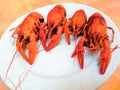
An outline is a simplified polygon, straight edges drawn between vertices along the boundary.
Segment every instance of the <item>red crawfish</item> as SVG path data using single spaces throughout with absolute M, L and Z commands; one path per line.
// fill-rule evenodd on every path
M 56 5 L 53 9 L 50 10 L 47 16 L 47 23 L 42 26 L 40 32 L 40 38 L 43 46 L 46 51 L 48 51 L 52 49 L 59 44 L 60 40 L 61 40 L 61 36 L 63 32 L 63 27 L 66 20 L 66 11 L 64 7 L 61 5 L 60 4 Z
M 80 34 L 83 34 L 84 30 L 85 27 L 87 22 L 87 18 L 86 14 L 84 10 L 80 9 L 81 10 L 78 10 L 74 13 L 72 17 L 68 19 L 68 20 L 65 24 L 64 29 L 65 37 L 68 44 L 70 44 L 70 34 L 72 34 L 74 36 L 75 42 L 77 38 Z
M 40 27 L 43 23 L 44 21 L 44 17 L 40 14 L 36 12 L 31 12 L 23 21 L 23 22 L 16 27 L 14 32 L 12 36 L 13 38 L 16 34 L 17 35 L 16 44 L 17 51 L 21 54 L 21 55 L 29 64 L 33 64 L 33 63 L 38 52 L 38 48 L 37 41 L 39 39 L 39 35 Z M 26 53 L 25 49 L 29 50 L 28 51 L 28 53 Z
M 96 50 L 100 50 L 101 52 L 99 57 L 100 63 L 100 74 L 104 74 L 106 71 L 111 59 L 111 55 L 113 51 L 114 51 L 116 47 L 113 49 L 110 48 L 110 42 L 109 37 L 107 33 L 107 29 L 113 30 L 112 31 L 112 41 L 114 41 L 114 30 L 110 27 L 108 27 L 106 21 L 103 16 L 99 13 L 95 12 L 97 13 L 92 14 L 89 18 L 87 24 L 84 34 L 80 39 L 78 42 L 78 43 L 72 55 L 72 57 L 75 57 L 77 55 L 78 60 L 81 68 L 85 67 L 84 66 L 84 48 L 85 44 L 88 48 L 88 49 L 92 51 Z

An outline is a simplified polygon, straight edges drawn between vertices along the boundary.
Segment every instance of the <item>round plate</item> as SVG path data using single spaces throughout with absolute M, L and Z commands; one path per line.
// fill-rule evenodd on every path
M 120 50 L 118 49 L 113 52 L 112 55 L 110 64 L 105 74 L 100 76 L 98 63 L 99 53 L 93 53 L 91 54 L 87 49 L 85 52 L 85 66 L 83 70 L 81 70 L 78 64 L 77 59 L 78 58 L 71 58 L 71 55 L 75 47 L 75 43 L 72 37 L 71 38 L 71 45 L 67 45 L 64 34 L 63 33 L 60 44 L 52 50 L 46 53 L 43 49 L 41 45 L 39 49 L 40 52 L 39 52 L 33 65 L 29 65 L 20 55 L 18 52 L 15 56 L 13 63 L 12 63 L 7 75 L 7 79 L 4 81 L 11 89 L 15 89 L 16 87 L 21 90 L 49 90 L 89 90 L 87 89 L 92 90 L 97 88 L 105 82 L 114 72 L 118 65 L 120 61 L 120 58 L 118 61 L 118 57 L 120 54 Z M 5 79 L 5 76 L 8 68 L 16 50 L 15 41 L 15 39 L 11 37 L 13 31 L 9 31 L 9 30 L 18 26 L 30 12 L 26 14 L 22 16 L 11 24 L 2 36 L 0 46 L 0 74 L 3 80 Z M 107 25 L 112 27 L 115 31 L 115 39 L 113 43 L 111 43 L 111 47 L 113 47 L 118 44 L 120 40 L 119 35 L 120 37 L 119 32 L 116 26 L 108 16 L 107 16 L 103 13 L 91 7 L 79 4 L 67 3 L 61 3 L 65 8 L 67 12 L 67 18 L 70 18 L 73 14 L 73 13 L 79 9 L 84 9 L 87 15 L 87 19 L 89 16 L 95 12 L 97 12 L 101 13 L 106 20 L 107 21 Z M 46 22 L 46 18 L 49 11 L 57 4 L 52 4 L 54 5 L 49 5 L 44 7 L 33 10 L 31 12 L 34 11 L 39 13 L 43 15 Z M 111 41 L 111 32 L 112 31 L 108 30 L 109 35 Z M 40 44 L 40 41 L 38 41 L 38 44 Z

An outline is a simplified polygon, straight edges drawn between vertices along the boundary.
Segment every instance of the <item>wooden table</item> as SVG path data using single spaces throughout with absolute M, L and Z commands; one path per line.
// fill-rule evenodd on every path
M 77 3 L 87 5 L 95 8 L 101 11 L 107 15 L 111 18 L 118 28 L 120 31 L 120 0 L 103 0 L 105 1 L 97 0 L 78 0 L 80 1 L 76 0 L 46 0 L 48 1 L 42 0 L 0 0 L 0 38 L 4 32 L 11 23 L 22 15 L 30 11 L 31 10 L 42 7 L 43 6 L 50 4 L 66 2 Z M 115 72 L 110 79 L 103 84 L 103 85 L 98 88 L 98 90 L 120 90 L 120 65 L 119 65 Z M 6 90 L 9 88 L 6 88 L 4 84 L 0 78 L 0 90 Z

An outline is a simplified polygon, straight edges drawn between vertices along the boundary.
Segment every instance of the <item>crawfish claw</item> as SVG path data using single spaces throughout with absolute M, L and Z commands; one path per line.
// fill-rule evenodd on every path
M 79 64 L 81 69 L 85 68 L 84 67 L 84 49 L 82 46 L 81 48 L 83 48 L 83 49 L 80 50 L 79 48 L 76 48 L 71 57 L 75 57 L 75 55 L 77 55 L 78 61 Z
M 38 47 L 36 42 L 33 41 L 33 42 L 28 43 L 27 47 L 28 49 L 28 56 L 27 61 L 30 63 L 28 64 L 33 64 L 34 61 L 38 51 Z
M 39 35 L 42 45 L 45 50 L 47 50 L 46 41 L 48 40 L 46 40 L 48 32 L 48 28 L 47 30 L 46 26 L 47 28 L 46 24 L 42 24 L 40 27 L 40 30 Z
M 29 38 L 26 39 L 21 42 L 20 43 L 21 39 L 17 39 L 16 43 L 17 49 L 23 57 L 29 64 L 33 64 L 34 61 L 37 54 L 38 47 L 36 42 L 36 38 L 38 37 L 34 37 L 34 33 L 31 33 Z M 28 50 L 28 56 L 26 53 L 25 48 L 29 49 Z
M 71 57 L 75 57 L 77 54 L 78 61 L 81 69 L 85 68 L 84 67 L 84 47 L 83 47 L 85 39 L 83 36 L 79 41 Z
M 100 74 L 104 74 L 110 62 L 111 54 L 111 53 L 110 49 L 106 50 L 103 50 L 100 55 Z
M 48 46 L 46 47 L 46 51 L 48 51 L 52 49 L 59 44 L 63 30 L 63 26 L 58 26 L 56 33 L 53 35 L 48 43 Z
M 25 60 L 29 60 L 28 59 L 25 52 L 23 48 L 23 43 L 21 42 L 20 44 L 20 39 L 17 39 L 16 42 L 16 47 L 17 49 Z

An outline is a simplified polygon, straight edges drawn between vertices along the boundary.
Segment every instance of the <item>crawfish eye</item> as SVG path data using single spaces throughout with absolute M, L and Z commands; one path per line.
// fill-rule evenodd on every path
M 43 19 L 39 18 L 39 20 L 42 24 L 44 21 L 44 19 L 42 18 Z
M 65 24 L 61 23 L 60 26 L 63 26 Z
M 30 41 L 30 39 L 28 37 L 26 40 L 26 43 L 29 43 Z
M 20 42 L 23 40 L 24 36 L 22 34 L 20 37 Z
M 69 25 L 69 29 L 72 33 L 73 32 L 73 28 L 70 26 Z
M 66 17 L 66 13 L 64 13 L 65 18 Z
M 52 31 L 52 35 L 57 33 L 57 28 L 54 28 Z

